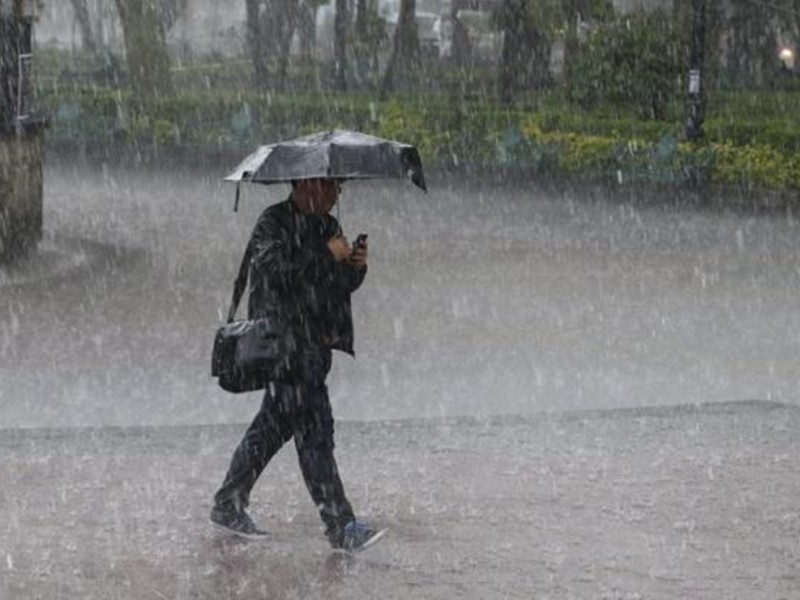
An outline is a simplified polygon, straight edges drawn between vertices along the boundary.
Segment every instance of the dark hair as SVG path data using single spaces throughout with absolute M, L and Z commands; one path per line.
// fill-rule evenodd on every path
M 311 178 L 304 179 L 301 181 L 315 181 L 313 180 L 321 181 L 325 181 L 329 180 L 337 183 L 341 186 L 345 179 L 332 177 L 315 177 Z M 301 180 L 295 179 L 290 181 L 293 189 L 295 189 L 299 184 Z

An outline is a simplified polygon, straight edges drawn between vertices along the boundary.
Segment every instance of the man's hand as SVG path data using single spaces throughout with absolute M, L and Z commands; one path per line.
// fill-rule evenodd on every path
M 346 237 L 342 235 L 342 236 L 333 237 L 328 242 L 328 247 L 335 260 L 338 262 L 348 259 L 351 254 L 351 249 L 348 241 Z
M 352 266 L 360 270 L 365 268 L 367 264 L 368 252 L 368 242 L 365 241 L 361 246 L 353 250 L 349 257 L 348 263 Z

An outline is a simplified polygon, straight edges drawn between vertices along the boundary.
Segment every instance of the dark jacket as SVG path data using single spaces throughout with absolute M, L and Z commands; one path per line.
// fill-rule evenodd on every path
M 291 197 L 285 201 L 268 207 L 259 217 L 248 245 L 250 257 L 250 291 L 248 313 L 250 319 L 272 316 L 277 316 L 297 343 L 311 342 L 354 354 L 354 337 L 350 294 L 360 286 L 366 273 L 366 269 L 359 270 L 343 262 L 336 261 L 327 246 L 328 240 L 342 232 L 336 219 L 329 215 L 311 215 L 300 212 Z

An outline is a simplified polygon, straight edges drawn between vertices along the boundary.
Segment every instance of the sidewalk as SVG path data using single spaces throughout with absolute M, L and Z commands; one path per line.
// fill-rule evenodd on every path
M 209 502 L 245 426 L 0 431 L 0 598 L 197 599 L 371 598 L 702 599 L 800 599 L 800 409 L 773 403 L 746 402 L 703 406 L 568 413 L 478 421 L 470 420 L 337 423 L 337 459 L 348 494 L 358 514 L 392 530 L 382 544 L 352 559 L 329 552 L 320 523 L 302 481 L 291 443 L 267 469 L 253 493 L 251 515 L 273 535 L 260 541 L 238 540 L 208 524 Z

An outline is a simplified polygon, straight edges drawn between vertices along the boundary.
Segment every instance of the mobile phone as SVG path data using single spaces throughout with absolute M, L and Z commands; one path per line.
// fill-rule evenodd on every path
M 353 250 L 356 250 L 365 247 L 368 238 L 368 234 L 362 233 L 357 236 L 357 237 L 353 244 Z

